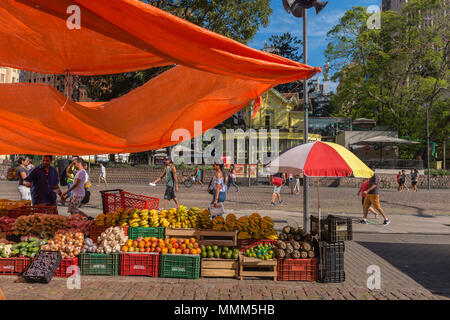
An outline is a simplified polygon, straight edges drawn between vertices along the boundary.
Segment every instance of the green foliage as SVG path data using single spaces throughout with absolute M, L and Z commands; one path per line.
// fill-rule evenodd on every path
M 274 53 L 291 60 L 296 61 L 301 61 L 302 57 L 301 48 L 302 43 L 300 39 L 296 36 L 288 32 L 278 35 L 272 35 L 268 40 L 267 47 L 272 48 L 277 50 L 277 52 L 272 52 Z M 299 92 L 303 86 L 299 86 L 300 81 L 296 81 L 290 83 L 282 84 L 275 87 L 275 89 L 281 92 L 289 92 L 296 88 L 295 92 Z
M 441 169 L 441 170 L 434 169 L 430 169 L 430 175 L 433 176 L 450 176 L 450 170 L 445 170 Z M 428 170 L 425 170 L 424 174 L 426 175 L 428 174 Z
M 385 125 L 394 130 L 398 131 L 399 135 L 426 141 L 426 105 L 430 110 L 430 135 L 432 141 L 442 141 L 450 134 L 449 107 L 449 100 L 442 88 L 448 88 L 450 77 L 448 63 L 450 31 L 449 20 L 436 14 L 444 6 L 449 6 L 438 0 L 413 0 L 404 5 L 401 15 L 392 11 L 382 12 L 381 23 L 381 30 L 368 30 L 366 23 L 369 16 L 364 7 L 355 7 L 345 13 L 338 23 L 327 34 L 329 42 L 325 56 L 331 61 L 334 72 L 333 80 L 340 82 L 337 94 L 332 97 L 332 104 L 339 107 L 333 115 L 357 118 L 362 117 L 375 119 L 379 125 Z M 434 15 L 433 25 L 426 22 L 430 14 Z

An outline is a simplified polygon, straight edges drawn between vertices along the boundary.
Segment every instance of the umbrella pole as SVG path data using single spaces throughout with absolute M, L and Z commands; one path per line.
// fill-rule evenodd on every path
M 320 199 L 320 194 L 319 183 L 319 179 L 317 176 L 316 181 L 316 185 L 318 197 L 318 222 L 319 226 L 318 237 L 319 241 L 321 238 L 321 216 Z

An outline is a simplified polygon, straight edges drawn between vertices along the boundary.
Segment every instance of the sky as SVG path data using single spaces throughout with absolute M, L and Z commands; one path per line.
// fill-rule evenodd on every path
M 317 16 L 314 8 L 308 9 L 308 64 L 312 66 L 323 67 L 325 60 L 324 54 L 327 44 L 326 34 L 334 25 L 338 24 L 339 20 L 344 14 L 348 10 L 355 6 L 361 6 L 368 7 L 372 5 L 381 6 L 382 0 L 329 0 L 327 6 Z M 264 41 L 268 39 L 271 35 L 276 34 L 280 35 L 286 32 L 290 32 L 302 40 L 302 28 L 303 20 L 286 13 L 281 0 L 271 0 L 271 4 L 273 12 L 270 18 L 270 23 L 268 27 L 260 29 L 249 46 L 261 50 L 264 46 Z M 330 88 L 334 91 L 338 84 L 333 84 Z

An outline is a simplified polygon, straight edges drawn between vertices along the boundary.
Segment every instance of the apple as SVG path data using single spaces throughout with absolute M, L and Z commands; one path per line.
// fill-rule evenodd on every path
M 160 247 L 156 247 L 155 250 L 155 252 L 160 253 L 162 251 Z
M 151 248 L 147 247 L 145 248 L 145 252 L 148 252 L 146 253 L 151 252 Z
M 138 247 L 139 243 L 137 240 L 134 240 L 132 244 L 133 247 Z

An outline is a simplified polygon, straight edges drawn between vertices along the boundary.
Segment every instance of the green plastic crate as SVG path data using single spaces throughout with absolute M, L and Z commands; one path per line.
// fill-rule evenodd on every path
M 154 237 L 160 239 L 165 239 L 165 228 L 163 227 L 131 227 L 129 228 L 128 229 L 128 238 L 132 240 L 136 240 L 139 237 Z
M 117 276 L 119 275 L 120 259 L 120 254 L 118 253 L 107 254 L 85 253 L 81 253 L 79 256 L 79 264 L 81 271 L 81 275 L 98 275 Z
M 193 255 L 171 254 L 162 254 L 160 257 L 159 273 L 159 277 L 164 278 L 176 278 L 199 279 L 200 277 L 200 262 L 201 260 L 200 255 Z

